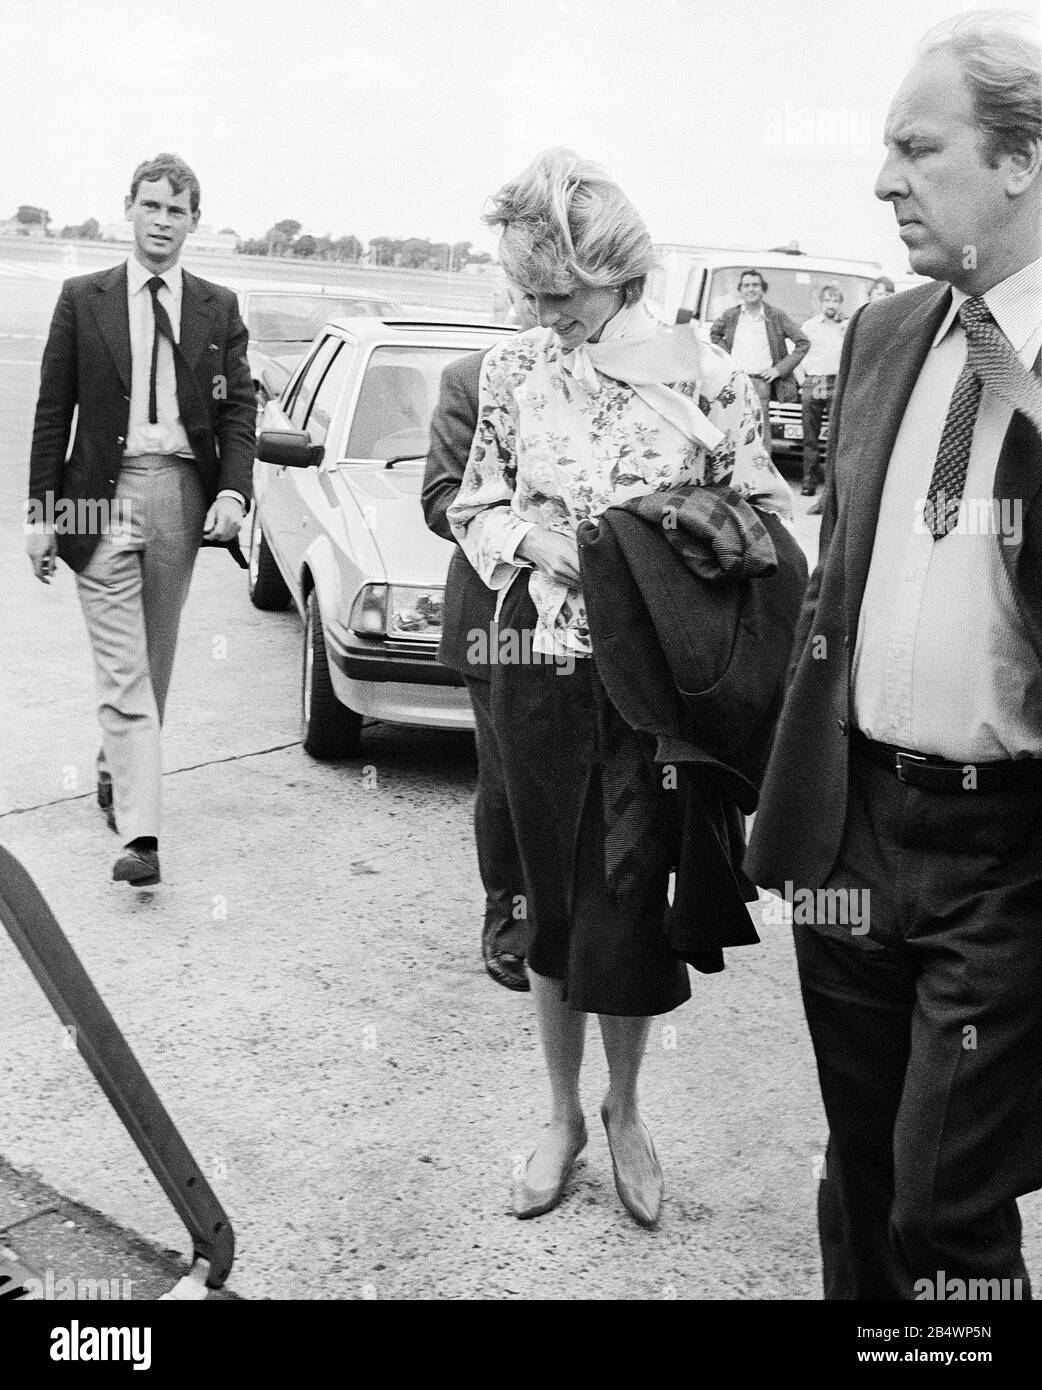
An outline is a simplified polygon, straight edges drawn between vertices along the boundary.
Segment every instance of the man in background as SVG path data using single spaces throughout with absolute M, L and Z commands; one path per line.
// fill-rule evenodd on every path
M 814 495 L 823 476 L 819 461 L 819 438 L 823 421 L 827 419 L 834 389 L 847 322 L 842 313 L 843 293 L 837 284 L 827 283 L 822 285 L 817 296 L 821 310 L 801 326 L 811 345 L 803 361 L 804 377 L 801 388 L 803 442 L 803 495 Z
M 724 348 L 751 379 L 759 397 L 763 416 L 763 438 L 769 451 L 771 444 L 769 405 L 772 396 L 781 403 L 795 403 L 799 398 L 799 387 L 792 372 L 808 351 L 809 343 L 801 329 L 782 311 L 769 304 L 764 298 L 769 284 L 755 267 L 741 271 L 737 289 L 742 303 L 727 310 L 711 327 L 711 340 Z M 794 345 L 790 351 L 786 338 Z
M 895 293 L 895 284 L 888 276 L 882 275 L 871 282 L 866 299 L 870 302 L 885 298 Z

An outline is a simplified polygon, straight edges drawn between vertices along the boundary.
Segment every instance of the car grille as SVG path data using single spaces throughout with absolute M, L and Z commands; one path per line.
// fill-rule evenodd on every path
M 800 403 L 781 403 L 772 401 L 770 405 L 770 418 L 773 444 L 780 445 L 799 446 L 802 442 L 802 409 Z M 828 438 L 828 416 L 826 411 L 819 436 L 820 443 L 826 443 Z

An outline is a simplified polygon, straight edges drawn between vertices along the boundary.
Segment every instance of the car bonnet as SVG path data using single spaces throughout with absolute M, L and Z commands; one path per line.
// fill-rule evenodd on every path
M 427 529 L 420 499 L 424 465 L 422 461 L 397 463 L 391 470 L 382 463 L 348 463 L 338 467 L 338 484 L 348 492 L 361 513 L 382 560 L 387 581 L 391 583 L 443 585 L 454 546 Z

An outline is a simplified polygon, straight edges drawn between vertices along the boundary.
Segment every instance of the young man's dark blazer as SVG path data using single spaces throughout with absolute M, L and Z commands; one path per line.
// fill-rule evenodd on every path
M 113 499 L 128 431 L 132 366 L 127 293 L 126 264 L 65 281 L 55 309 L 44 354 L 31 454 L 29 498 L 45 505 L 48 492 L 56 502 Z M 184 271 L 179 344 L 188 372 L 177 364 L 177 399 L 209 506 L 220 489 L 234 489 L 250 500 L 257 410 L 246 353 L 248 336 L 233 292 Z M 95 527 L 92 534 L 58 534 L 58 553 L 77 573 L 86 567 L 101 537 Z M 66 456 L 75 415 L 75 437 Z
M 782 890 L 787 879 L 798 887 L 818 888 L 836 862 L 846 818 L 848 787 L 848 732 L 852 719 L 851 665 L 885 477 L 896 436 L 919 372 L 950 303 L 949 286 L 935 283 L 868 305 L 853 316 L 846 333 L 830 424 L 828 487 L 821 532 L 820 561 L 808 587 L 795 638 L 792 677 L 764 783 L 745 868 L 758 885 Z M 1008 545 L 995 535 L 1032 646 L 1042 663 L 1042 442 L 1026 418 L 1015 412 L 1001 451 L 993 482 L 995 499 L 1022 499 L 1023 529 L 1017 545 Z
M 480 369 L 485 352 L 477 351 L 450 363 L 443 371 L 439 401 L 432 418 L 428 456 L 422 490 L 422 503 L 428 528 L 446 540 L 455 541 L 446 515 L 459 490 L 477 424 Z M 469 678 L 489 679 L 489 669 L 468 660 L 469 634 L 477 630 L 485 634 L 487 642 L 498 595 L 486 586 L 458 545 L 451 561 L 446 583 L 439 659 L 445 665 Z
M 763 299 L 762 304 L 772 362 L 780 376 L 772 383 L 775 400 L 784 403 L 794 403 L 800 399 L 799 387 L 793 375 L 795 368 L 806 354 L 810 346 L 809 340 L 800 327 L 785 313 Z M 713 324 L 710 332 L 711 340 L 727 352 L 732 353 L 738 318 L 743 308 L 739 305 L 727 310 Z M 786 337 L 794 344 L 791 353 L 786 346 Z

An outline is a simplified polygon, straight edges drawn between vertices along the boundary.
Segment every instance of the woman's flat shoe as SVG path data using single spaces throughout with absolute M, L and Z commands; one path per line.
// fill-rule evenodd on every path
M 526 1175 L 515 1182 L 513 1198 L 513 1212 L 518 1219 L 530 1219 L 549 1212 L 561 1202 L 576 1160 L 586 1145 L 588 1137 L 585 1122 L 578 1133 L 577 1142 L 562 1169 L 557 1183 L 547 1188 L 536 1188 L 527 1183 L 527 1163 Z
M 607 1114 L 603 1109 L 601 1113 L 611 1154 L 615 1186 L 623 1205 L 638 1223 L 649 1228 L 654 1226 L 658 1221 L 663 1193 L 663 1176 L 653 1141 L 645 1124 L 644 1129 L 653 1162 L 653 1173 L 642 1182 L 632 1180 L 620 1172 L 612 1144 Z

